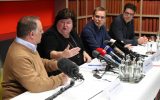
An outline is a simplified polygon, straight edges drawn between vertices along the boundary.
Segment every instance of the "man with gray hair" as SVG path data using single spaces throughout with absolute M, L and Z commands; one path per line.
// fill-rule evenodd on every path
M 2 84 L 3 90 L 2 96 L 3 100 L 7 100 L 12 98 L 22 93 L 27 91 L 34 92 L 41 92 L 49 90 L 56 88 L 61 85 L 65 84 L 67 82 L 68 78 L 64 73 L 62 73 L 56 76 L 52 76 L 48 77 L 47 72 L 48 71 L 58 70 L 57 61 L 53 59 L 52 60 L 44 59 L 40 58 L 40 57 L 36 49 L 38 43 L 40 43 L 43 31 L 41 22 L 39 18 L 35 16 L 25 16 L 19 20 L 17 27 L 17 36 L 16 38 L 11 45 L 8 50 L 4 64 L 4 69 L 3 80 Z

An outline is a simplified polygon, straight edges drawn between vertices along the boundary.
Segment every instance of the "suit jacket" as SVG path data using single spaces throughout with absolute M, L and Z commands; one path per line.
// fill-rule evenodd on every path
M 109 32 L 109 34 L 113 39 L 122 41 L 127 44 L 137 45 L 138 44 L 137 40 L 135 36 L 134 29 L 134 22 L 132 19 L 130 22 L 126 23 L 123 18 L 123 17 L 122 13 L 121 15 L 117 16 L 113 21 L 111 24 Z

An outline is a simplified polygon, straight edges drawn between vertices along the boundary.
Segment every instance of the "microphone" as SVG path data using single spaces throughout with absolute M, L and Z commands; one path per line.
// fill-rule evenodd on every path
M 72 87 L 75 83 L 75 81 L 71 80 L 70 84 L 64 87 L 60 88 L 60 90 L 54 94 L 45 99 L 46 100 L 52 100 L 67 90 Z
M 75 80 L 81 79 L 84 80 L 83 76 L 81 76 L 83 75 L 79 73 L 79 69 L 77 64 L 66 58 L 62 58 L 58 59 L 57 65 L 58 63 L 58 68 L 63 72 L 70 77 Z
M 119 40 L 114 41 L 110 41 L 106 40 L 105 39 L 104 44 L 108 44 L 109 45 L 118 47 L 121 51 L 122 50 L 125 54 L 129 54 L 131 58 L 132 57 L 133 58 L 131 59 L 136 58 L 137 61 L 139 56 L 143 57 L 147 57 L 145 55 L 141 55 L 134 52 L 125 47 L 125 44 Z
M 132 52 L 132 51 L 125 47 L 126 44 L 122 43 L 120 40 L 116 40 L 114 43 L 114 45 L 121 49 L 124 53 L 129 54 Z
M 100 48 L 97 49 L 92 52 L 92 56 L 101 60 L 105 60 L 108 64 L 118 67 L 119 65 L 120 64 L 113 59 L 112 58 L 110 55 L 106 54 L 106 51 L 104 49 Z M 98 50 L 98 51 L 97 52 L 97 50 Z
M 125 53 L 130 55 L 132 57 L 138 59 L 136 58 L 140 55 L 132 51 L 125 47 L 125 44 L 120 41 L 121 40 L 116 40 L 114 44 L 119 48 Z
M 105 40 L 104 43 L 105 45 L 109 45 L 118 55 L 119 53 L 119 55 L 121 58 L 125 58 L 125 56 L 124 52 L 119 49 L 114 43 L 116 41 L 111 41 Z
M 121 62 L 122 59 L 112 51 L 114 50 L 109 46 L 108 45 L 103 49 L 106 50 L 108 54 L 112 56 L 114 58 L 118 60 L 118 62 Z
M 107 51 L 101 48 L 96 48 L 96 52 L 97 51 L 103 56 L 105 56 L 106 52 Z

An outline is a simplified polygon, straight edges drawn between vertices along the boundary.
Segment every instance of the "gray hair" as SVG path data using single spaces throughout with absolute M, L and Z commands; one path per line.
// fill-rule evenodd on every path
M 29 32 L 36 31 L 37 29 L 37 25 L 36 21 L 39 20 L 39 17 L 35 16 L 26 16 L 22 17 L 19 21 L 17 25 L 17 37 L 22 37 L 22 38 L 28 35 Z

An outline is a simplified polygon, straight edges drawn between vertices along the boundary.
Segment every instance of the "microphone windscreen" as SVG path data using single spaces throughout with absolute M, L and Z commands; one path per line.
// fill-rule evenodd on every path
M 94 50 L 93 49 L 92 55 L 93 57 L 98 58 L 100 54 L 98 51 Z
M 116 40 L 112 39 L 110 39 L 110 42 L 114 43 Z
M 116 40 L 114 44 L 117 46 L 125 47 L 125 44 L 119 40 Z
M 114 41 L 105 40 L 103 43 L 106 45 L 108 45 L 112 48 L 115 48 L 114 42 L 116 41 L 112 42 Z
M 97 48 L 96 51 L 98 51 L 103 57 L 106 53 L 106 50 L 105 50 L 101 48 Z
M 103 43 L 106 45 L 112 45 L 114 43 L 108 40 L 105 40 Z
M 57 63 L 58 64 L 58 68 L 67 75 L 72 78 L 73 77 L 75 77 L 75 72 L 79 72 L 79 70 L 78 65 L 73 62 L 70 60 L 66 58 L 60 58 Z

